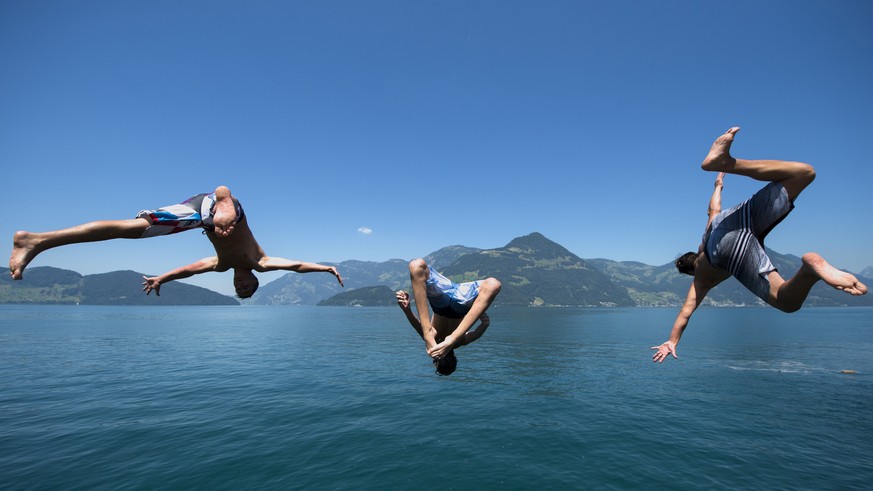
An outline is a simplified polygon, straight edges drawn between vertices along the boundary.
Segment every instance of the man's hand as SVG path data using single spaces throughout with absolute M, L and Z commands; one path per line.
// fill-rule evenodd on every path
M 143 284 L 144 286 L 143 290 L 148 294 L 154 289 L 156 296 L 160 296 L 160 290 L 161 282 L 159 281 L 159 277 L 154 277 L 148 278 L 150 277 L 143 276 L 144 280 Z
M 658 346 L 651 347 L 652 350 L 658 350 L 652 357 L 653 362 L 661 363 L 669 356 L 667 355 L 672 355 L 674 359 L 678 358 L 676 354 L 676 345 L 673 341 L 668 341 Z
M 216 224 L 213 232 L 220 237 L 227 237 L 232 234 L 234 229 L 234 225 L 230 225 L 226 227 Z
M 427 351 L 428 355 L 435 359 L 439 359 L 443 357 L 450 351 L 453 349 L 455 340 L 450 336 L 446 337 L 444 341 L 431 348 L 428 348 Z
M 330 266 L 328 272 L 334 275 L 341 286 L 342 287 L 344 287 L 343 281 L 341 276 L 337 269 L 335 269 L 337 268 Z
M 410 299 L 409 295 L 406 291 L 400 290 L 395 293 L 397 301 L 400 308 L 405 311 L 410 308 Z

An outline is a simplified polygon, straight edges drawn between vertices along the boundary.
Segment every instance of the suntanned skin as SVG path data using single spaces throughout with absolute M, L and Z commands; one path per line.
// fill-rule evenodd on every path
M 284 259 L 285 258 L 267 256 L 254 237 L 248 225 L 245 217 L 235 225 L 232 235 L 222 236 L 207 230 L 206 235 L 212 243 L 217 256 L 211 256 L 155 277 L 144 277 L 143 290 L 148 294 L 153 290 L 159 296 L 161 285 L 174 280 L 181 279 L 205 272 L 223 272 L 234 269 L 234 285 L 238 295 L 242 298 L 249 298 L 258 284 L 253 273 L 281 270 L 293 271 L 298 273 L 327 272 L 334 275 L 341 286 L 343 286 L 343 280 L 336 268 L 315 263 Z
M 492 277 L 480 281 L 478 295 L 465 316 L 459 319 L 442 316 L 435 313 L 431 316 L 429 310 L 426 292 L 426 283 L 429 273 L 427 264 L 421 258 L 409 262 L 410 276 L 418 317 L 413 313 L 409 304 L 409 294 L 403 290 L 396 292 L 398 304 L 404 312 L 408 320 L 425 342 L 426 353 L 432 358 L 439 359 L 455 348 L 466 345 L 478 339 L 490 325 L 490 319 L 485 312 L 501 289 L 501 283 Z M 481 321 L 480 325 L 473 330 L 471 329 L 477 320 Z
M 707 227 L 721 210 L 721 195 L 725 173 L 741 175 L 761 181 L 775 181 L 782 183 L 792 202 L 815 179 L 814 167 L 804 163 L 772 160 L 754 160 L 736 159 L 730 155 L 730 148 L 739 129 L 735 126 L 716 139 L 701 166 L 704 170 L 719 172 L 709 207 Z M 837 289 L 853 295 L 867 294 L 867 287 L 853 275 L 834 268 L 817 253 L 810 252 L 802 256 L 802 266 L 794 276 L 786 281 L 776 270 L 769 273 L 770 292 L 767 300 L 768 304 L 785 312 L 799 311 L 813 285 L 820 280 Z M 703 251 L 705 244 L 701 244 L 698 250 L 694 271 L 694 280 L 672 328 L 669 340 L 650 349 L 656 350 L 652 358 L 654 362 L 662 362 L 669 356 L 677 358 L 676 347 L 692 315 L 710 290 L 730 276 L 728 272 L 714 266 L 708 261 Z
M 255 239 L 244 217 L 236 224 L 236 213 L 231 192 L 226 186 L 220 186 L 215 189 L 216 201 L 213 219 L 215 231 L 205 231 L 217 254 L 155 277 L 144 277 L 143 289 L 148 295 L 153 289 L 157 295 L 162 284 L 173 280 L 211 271 L 222 272 L 234 268 L 234 285 L 240 298 L 248 298 L 257 286 L 257 280 L 253 273 L 280 270 L 287 270 L 301 273 L 316 272 L 328 272 L 334 275 L 342 286 L 342 278 L 334 267 L 267 256 Z M 10 275 L 17 280 L 22 279 L 24 269 L 39 254 L 49 249 L 69 244 L 109 240 L 118 238 L 139 239 L 152 222 L 146 217 L 124 220 L 112 220 L 96 221 L 57 231 L 38 233 L 23 231 L 16 232 L 13 239 L 13 250 L 9 261 Z

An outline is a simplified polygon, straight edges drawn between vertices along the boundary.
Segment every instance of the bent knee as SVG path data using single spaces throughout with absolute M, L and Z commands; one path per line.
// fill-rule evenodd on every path
M 409 262 L 409 271 L 426 270 L 428 267 L 427 262 L 420 258 L 416 258 Z
M 480 288 L 484 288 L 488 290 L 493 291 L 496 295 L 501 289 L 502 285 L 500 281 L 492 277 L 488 278 L 480 282 Z
M 815 169 L 811 164 L 801 163 L 802 167 L 802 174 L 801 172 L 802 177 L 810 183 L 815 179 L 816 173 Z
M 793 313 L 799 311 L 801 307 L 800 305 L 781 305 L 776 308 L 785 313 Z
M 781 301 L 777 298 L 778 299 L 772 299 L 768 303 L 773 307 L 785 313 L 792 313 L 797 312 L 801 307 L 803 305 L 795 302 L 785 302 Z

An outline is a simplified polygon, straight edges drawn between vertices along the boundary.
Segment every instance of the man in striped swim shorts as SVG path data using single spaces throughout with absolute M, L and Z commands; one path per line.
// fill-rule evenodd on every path
M 213 193 L 199 194 L 179 204 L 139 212 L 134 219 L 96 221 L 61 230 L 41 233 L 17 231 L 13 239 L 13 249 L 9 263 L 10 274 L 14 280 L 22 280 L 24 268 L 39 254 L 49 249 L 76 243 L 103 241 L 118 238 L 137 239 L 172 234 L 193 229 L 202 229 L 213 245 L 216 255 L 176 269 L 156 277 L 144 277 L 143 289 L 147 294 L 153 291 L 159 296 L 161 285 L 167 282 L 210 271 L 223 272 L 233 268 L 235 289 L 239 298 L 248 298 L 256 291 L 259 283 L 253 271 L 262 272 L 278 270 L 285 270 L 303 273 L 320 271 L 332 273 L 342 285 L 342 279 L 334 267 L 267 256 L 254 238 L 240 203 L 225 186 L 219 186 Z
M 693 313 L 710 290 L 731 276 L 768 304 L 788 313 L 799 310 L 813 285 L 820 280 L 837 289 L 853 295 L 864 295 L 868 289 L 851 274 L 835 269 L 818 254 L 813 252 L 803 255 L 801 269 L 788 280 L 783 279 L 771 262 L 763 246 L 764 237 L 793 209 L 795 199 L 815 178 L 814 168 L 806 163 L 784 161 L 735 159 L 730 154 L 730 147 L 739 128 L 734 127 L 716 139 L 702 165 L 703 170 L 719 172 L 709 206 L 707 227 L 698 251 L 686 253 L 675 262 L 678 271 L 695 277 L 671 331 L 670 340 L 654 348 L 653 362 L 661 362 L 669 356 L 676 358 L 676 347 Z M 744 203 L 725 211 L 721 211 L 721 193 L 725 173 L 746 176 L 756 180 L 770 182 Z
M 404 312 L 409 322 L 425 342 L 427 354 L 431 357 L 437 373 L 441 375 L 449 375 L 455 371 L 457 364 L 454 349 L 475 342 L 490 325 L 490 318 L 485 312 L 501 289 L 500 281 L 492 278 L 456 284 L 432 268 L 422 259 L 415 259 L 409 263 L 410 276 L 418 317 L 411 311 L 409 294 L 403 290 L 396 292 L 398 304 Z M 478 320 L 481 324 L 471 331 L 473 324 Z M 433 311 L 433 317 L 429 314 L 428 303 Z

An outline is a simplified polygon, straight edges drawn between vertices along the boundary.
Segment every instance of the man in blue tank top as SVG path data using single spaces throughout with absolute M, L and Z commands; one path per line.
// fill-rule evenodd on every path
M 734 127 L 716 139 L 702 165 L 703 170 L 719 172 L 709 206 L 707 226 L 701 244 L 696 252 L 688 252 L 676 260 L 678 271 L 695 277 L 683 305 L 674 323 L 669 340 L 654 348 L 653 361 L 660 363 L 669 356 L 676 358 L 676 347 L 693 313 L 701 303 L 708 291 L 731 276 L 768 304 L 786 312 L 799 311 L 813 285 L 820 280 L 837 289 L 853 295 L 864 295 L 868 289 L 851 274 L 835 269 L 817 253 L 807 253 L 802 258 L 802 266 L 794 276 L 786 280 L 778 273 L 766 253 L 763 242 L 768 233 L 793 209 L 795 199 L 815 178 L 814 168 L 806 163 L 769 160 L 749 160 L 732 158 L 730 148 L 739 127 Z M 743 175 L 759 181 L 771 181 L 748 200 L 726 211 L 721 212 L 721 193 L 725 173 Z
M 257 290 L 258 281 L 253 272 L 285 270 L 301 273 L 316 272 L 330 272 L 342 284 L 342 278 L 334 267 L 267 256 L 253 236 L 240 203 L 225 186 L 219 186 L 213 193 L 196 195 L 179 204 L 139 212 L 134 219 L 96 221 L 61 230 L 41 233 L 17 231 L 13 239 L 13 249 L 9 263 L 10 275 L 17 280 L 22 279 L 24 269 L 37 255 L 46 250 L 70 244 L 100 241 L 121 238 L 136 239 L 171 234 L 193 229 L 202 229 L 213 245 L 217 254 L 156 277 L 144 277 L 143 290 L 148 294 L 154 290 L 159 296 L 160 286 L 166 282 L 210 271 L 223 272 L 233 268 L 235 289 L 239 298 L 248 298 Z
M 403 290 L 396 292 L 398 304 L 412 326 L 425 342 L 426 351 L 431 358 L 438 374 L 449 375 L 456 369 L 457 359 L 453 349 L 475 342 L 490 325 L 490 318 L 485 312 L 501 289 L 501 283 L 493 278 L 458 284 L 453 282 L 432 268 L 422 259 L 415 259 L 409 263 L 410 276 L 418 317 L 411 311 L 409 294 Z M 471 329 L 477 320 L 481 322 L 475 329 Z M 428 303 L 433 311 L 433 317 L 429 314 Z

